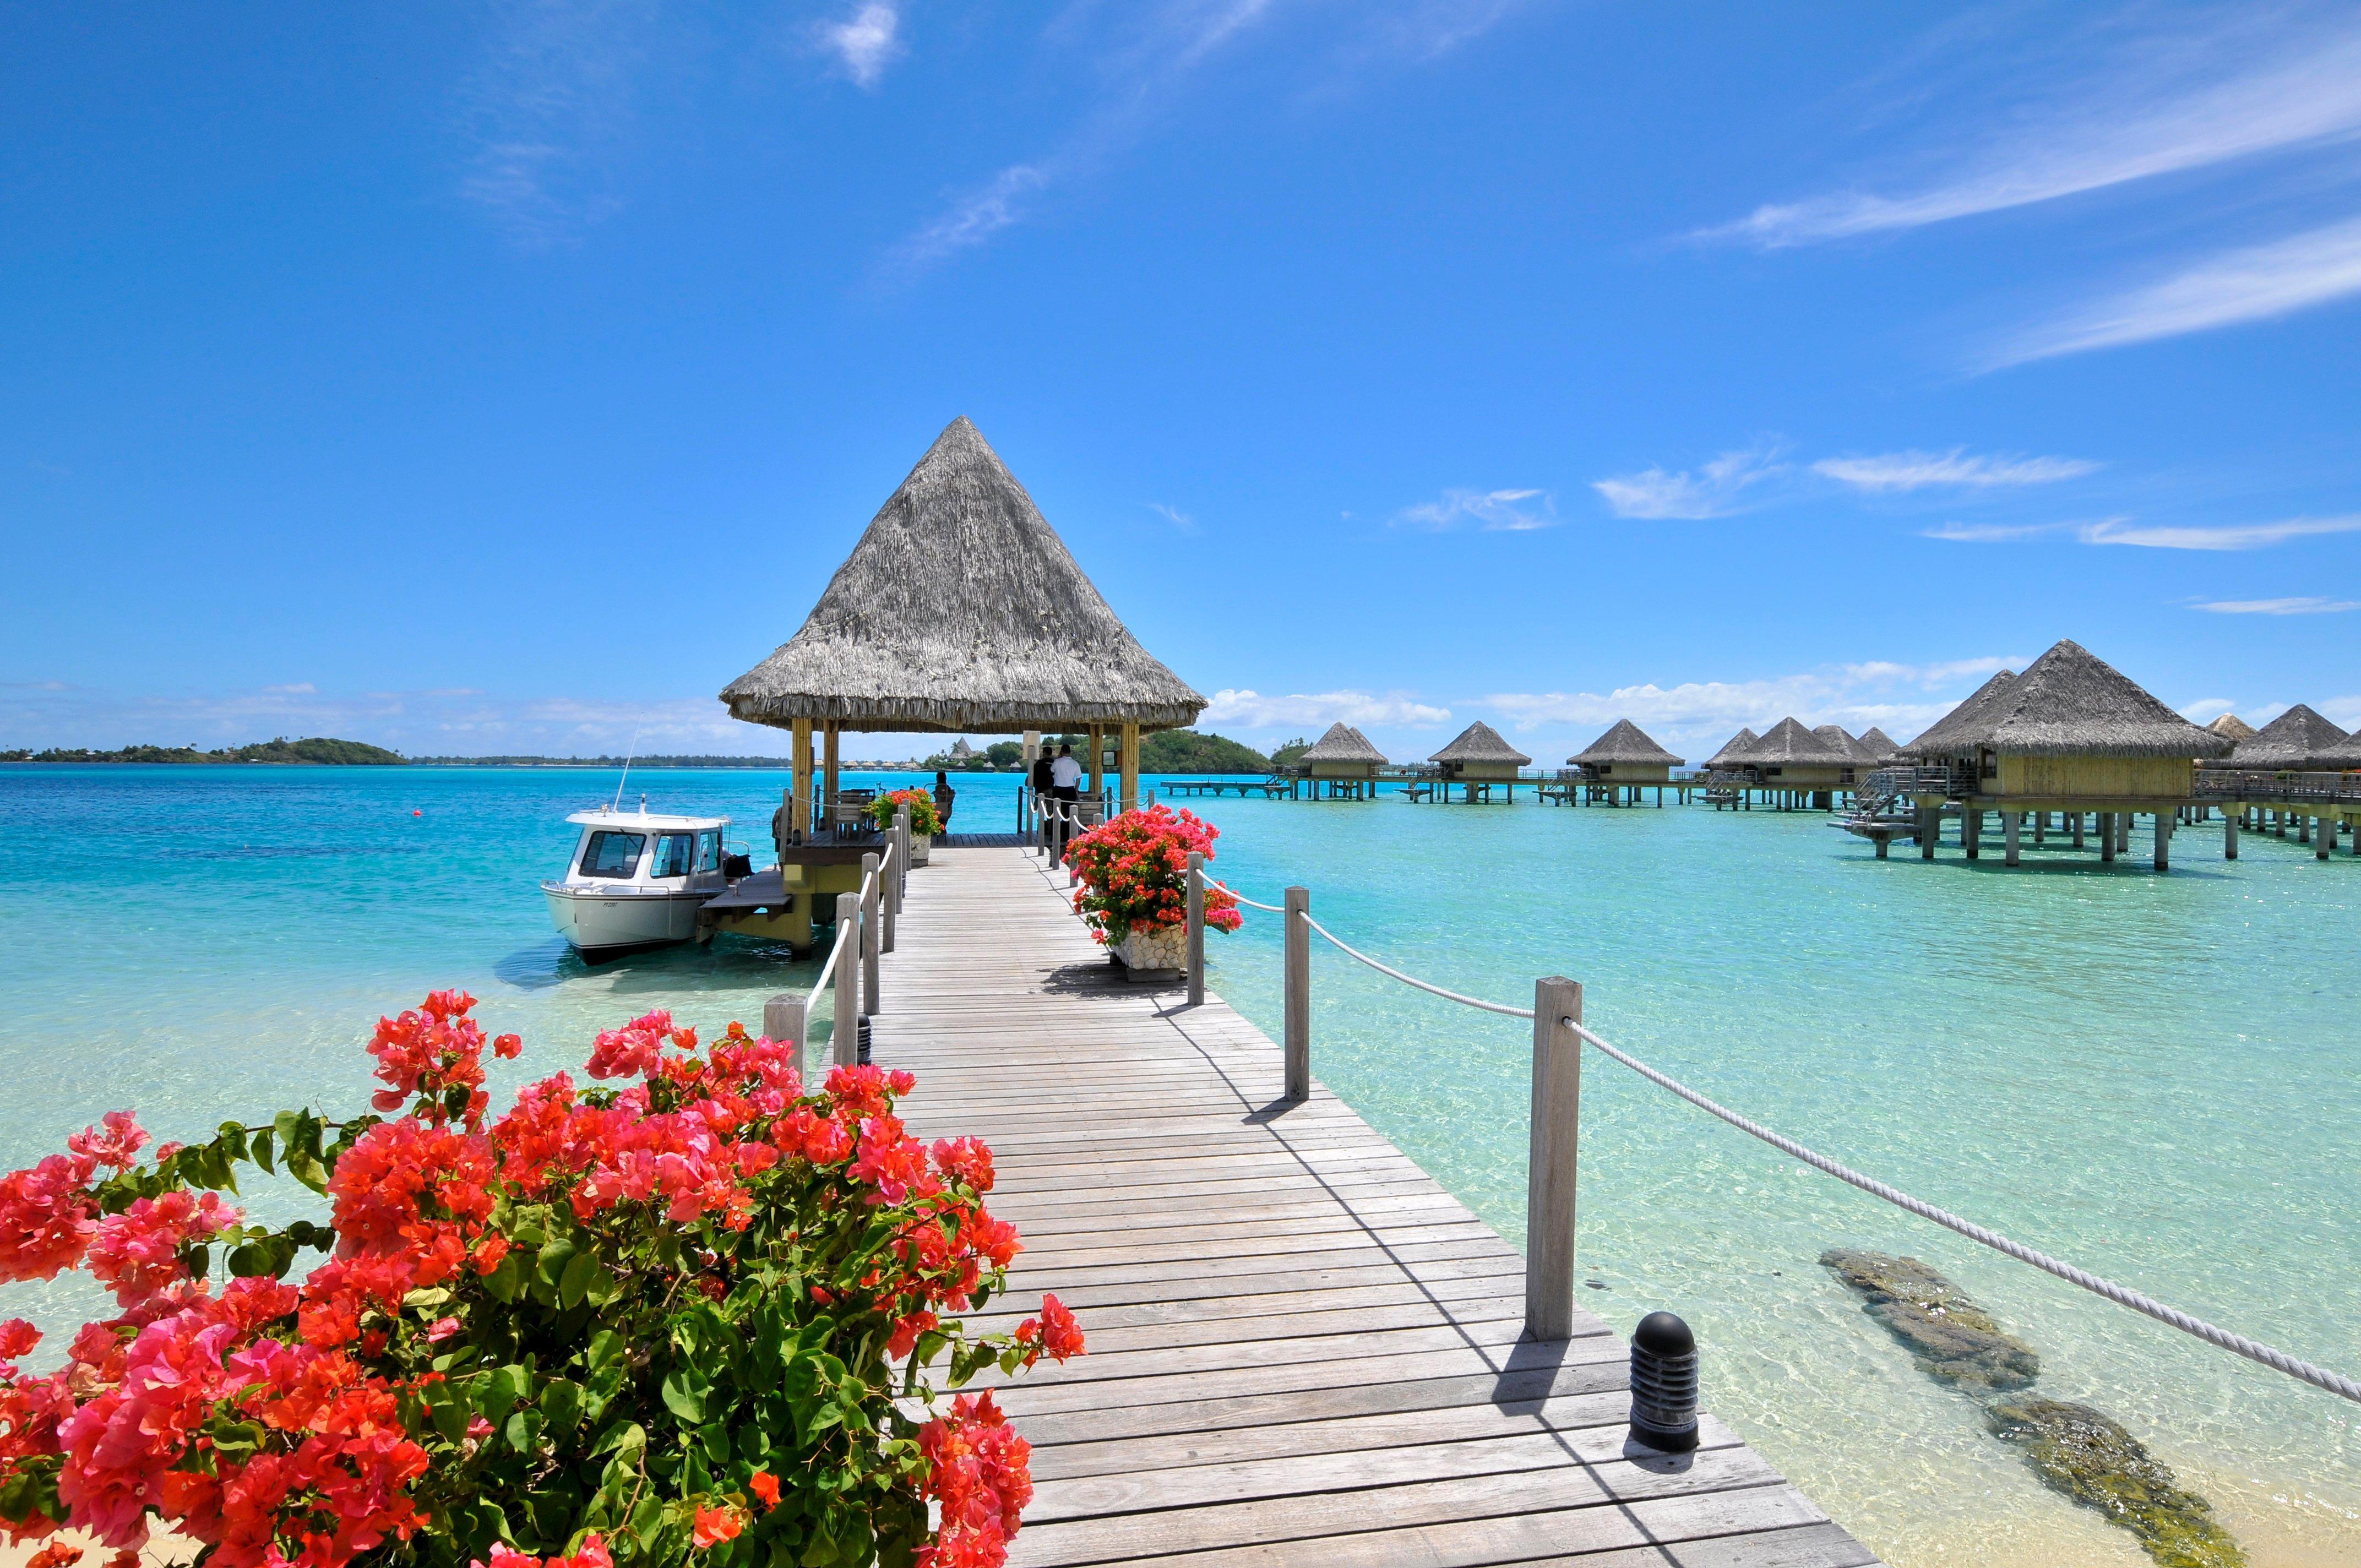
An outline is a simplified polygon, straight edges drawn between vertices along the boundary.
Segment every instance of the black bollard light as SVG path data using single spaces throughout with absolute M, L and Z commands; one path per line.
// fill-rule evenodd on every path
M 1631 1397 L 1630 1427 L 1632 1439 L 1664 1453 L 1686 1453 L 1697 1448 L 1698 1357 L 1693 1332 L 1679 1316 L 1659 1310 L 1643 1318 L 1634 1330 L 1631 1343 L 1630 1388 Z
M 862 1066 L 872 1065 L 872 1022 L 869 1016 L 863 1015 L 858 1019 L 857 1038 L 857 1062 Z

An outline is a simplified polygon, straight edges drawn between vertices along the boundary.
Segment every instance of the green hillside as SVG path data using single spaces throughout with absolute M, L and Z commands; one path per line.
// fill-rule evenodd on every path
M 132 746 L 115 751 L 51 748 L 36 753 L 23 749 L 0 752 L 0 761 L 78 763 L 265 763 L 322 765 L 404 765 L 407 761 L 396 752 L 361 742 L 330 738 L 312 738 L 291 740 L 283 738 L 207 752 L 192 747 Z

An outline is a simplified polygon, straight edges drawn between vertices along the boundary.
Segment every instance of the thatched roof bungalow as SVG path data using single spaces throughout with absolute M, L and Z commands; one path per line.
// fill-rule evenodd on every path
M 841 730 L 1014 732 L 1118 729 L 1127 805 L 1135 801 L 1138 734 L 1191 725 L 1208 701 L 1147 652 L 1113 612 L 1027 493 L 967 418 L 954 420 L 879 510 L 795 636 L 719 694 L 733 718 L 794 730 L 798 799 L 808 795 L 810 734 L 818 729 L 829 741 Z
M 1878 761 L 1876 754 L 1839 725 L 1829 724 L 1814 728 L 1814 734 L 1846 750 L 1852 757 L 1857 768 L 1865 769 L 1875 766 Z
M 2334 772 L 2361 767 L 2361 741 L 2305 705 L 2299 704 L 2237 743 L 2225 760 L 2216 765 L 2256 771 Z
M 2257 729 L 2233 713 L 2225 713 L 2210 722 L 2206 728 L 2215 733 L 2229 738 L 2235 742 L 2243 741 L 2257 733 Z
M 1901 749 L 1881 728 L 1872 727 L 1857 738 L 1858 744 L 1871 756 L 1878 766 L 1888 766 L 1901 761 Z
M 1708 771 L 1736 766 L 1747 748 L 1752 746 L 1760 737 L 1750 728 L 1742 728 L 1703 764 Z
M 1305 751 L 1299 759 L 1313 779 L 1370 779 L 1389 760 L 1357 728 L 1340 722 L 1333 724 L 1318 741 Z
M 2191 722 L 2079 644 L 2063 640 L 2004 686 L 1999 676 L 1912 745 L 1915 754 L 1971 771 L 1974 795 L 1995 797 L 2008 808 L 2043 808 L 2045 801 L 2069 810 L 2101 799 L 2120 804 L 2190 798 L 2196 759 L 2225 755 L 2232 742 Z
M 1469 725 L 1460 735 L 1429 759 L 1441 767 L 1444 779 L 1466 781 L 1515 781 L 1519 769 L 1531 763 L 1532 758 L 1515 750 L 1488 725 L 1479 720 Z
M 1784 790 L 1828 791 L 1850 785 L 1861 762 L 1853 742 L 1838 729 L 1835 737 L 1808 729 L 1791 716 L 1772 728 L 1734 759 L 1735 764 L 1756 774 L 1767 787 Z
M 1683 759 L 1665 750 L 1628 719 L 1619 720 L 1587 748 L 1568 758 L 1568 763 L 1582 770 L 1587 778 L 1623 784 L 1669 783 L 1670 769 L 1683 764 Z

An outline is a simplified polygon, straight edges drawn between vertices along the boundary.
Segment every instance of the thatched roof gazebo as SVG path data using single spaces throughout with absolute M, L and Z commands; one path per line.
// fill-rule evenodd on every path
M 2300 703 L 2237 743 L 2221 765 L 2237 769 L 2279 772 L 2334 772 L 2361 767 L 2361 741 L 2308 707 Z
M 1298 759 L 1312 782 L 1313 798 L 1320 798 L 1322 783 L 1326 781 L 1328 798 L 1362 798 L 1373 793 L 1378 770 L 1389 761 L 1358 729 L 1339 721 L 1334 724 Z
M 2257 733 L 2257 729 L 2233 713 L 2224 713 L 2213 720 L 2205 727 L 2213 732 L 2229 738 L 2235 742 L 2243 741 Z
M 1125 806 L 1136 804 L 1138 735 L 1191 724 L 1208 701 L 1148 652 L 1106 604 L 1029 497 L 968 418 L 954 419 L 876 513 L 796 635 L 719 694 L 733 718 L 793 730 L 797 803 L 809 798 L 810 734 L 819 729 L 828 741 L 832 796 L 836 735 L 844 730 L 998 732 L 1119 729 Z M 1090 762 L 1095 787 L 1100 747 L 1093 742 Z
M 1460 735 L 1428 760 L 1441 768 L 1443 797 L 1447 799 L 1450 783 L 1458 782 L 1467 785 L 1467 799 L 1488 798 L 1491 783 L 1508 783 L 1510 801 L 1520 768 L 1531 763 L 1532 758 L 1517 751 L 1488 725 L 1479 720 L 1470 724 Z

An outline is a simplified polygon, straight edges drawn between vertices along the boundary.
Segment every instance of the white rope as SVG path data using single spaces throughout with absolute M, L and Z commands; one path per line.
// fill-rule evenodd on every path
M 816 1003 L 818 998 L 827 992 L 840 956 L 845 946 L 845 931 L 840 930 L 810 993 L 811 1003 Z M 807 1003 L 807 1014 L 811 1003 Z
M 2361 1383 L 2217 1326 L 2118 1284 L 2066 1263 L 1868 1177 L 1745 1118 L 1630 1056 L 1570 1018 L 1562 1021 L 1590 1045 L 1667 1091 L 1811 1167 L 1905 1210 L 2066 1281 L 2229 1351 L 2352 1401 L 2361 1402 Z
M 1271 913 L 1286 914 L 1284 907 L 1267 905 L 1252 900 L 1224 883 L 1207 877 L 1204 885 L 1209 889 L 1218 889 L 1231 896 L 1246 906 Z
M 1345 953 L 1369 967 L 1424 992 L 1480 1010 L 1531 1020 L 1533 1015 L 1532 1009 L 1521 1009 L 1446 990 L 1391 968 L 1350 947 L 1307 915 L 1306 924 Z

